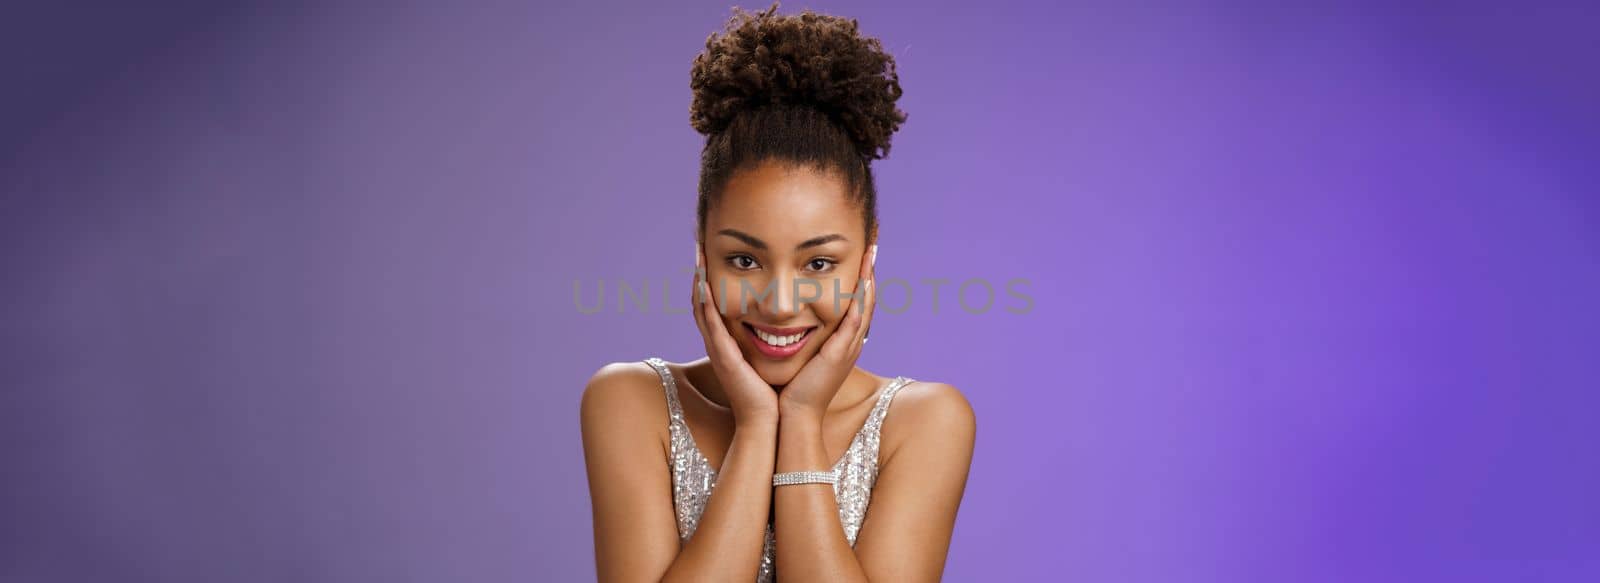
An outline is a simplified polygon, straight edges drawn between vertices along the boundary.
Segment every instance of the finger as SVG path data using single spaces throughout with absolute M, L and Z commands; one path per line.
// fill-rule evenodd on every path
M 733 355 L 737 356 L 737 346 L 723 328 L 708 279 L 705 275 L 703 255 L 697 244 L 696 271 L 692 287 L 692 298 L 696 298 L 693 303 L 693 310 L 697 327 L 700 331 L 707 354 L 715 368 L 730 357 L 730 347 Z
M 742 360 L 737 343 L 728 331 L 721 317 L 721 312 L 713 295 L 711 284 L 707 281 L 701 284 L 701 288 L 706 300 L 702 308 L 701 316 L 705 323 L 706 335 L 711 350 L 717 353 L 711 356 L 730 361 L 738 359 Z
M 842 350 L 849 357 L 859 354 L 859 348 L 870 320 L 871 310 L 875 304 L 875 281 L 874 268 L 876 253 L 876 245 L 872 245 L 865 254 L 859 270 L 858 277 L 857 293 L 851 297 L 851 302 L 846 312 L 846 317 L 837 335 L 843 345 Z
M 703 300 L 693 300 L 692 308 L 692 312 L 695 324 L 699 332 L 709 348 L 709 342 L 711 338 L 710 330 L 705 320 Z M 701 298 L 703 295 L 700 290 L 701 283 L 696 279 L 691 286 L 692 291 L 691 298 Z
M 703 263 L 701 257 L 700 247 L 697 243 L 695 269 L 691 276 L 691 286 L 689 286 L 691 298 L 691 311 L 697 327 L 702 334 L 703 340 L 706 336 L 707 330 L 703 317 L 702 302 L 706 301 L 706 296 L 701 293 L 701 287 L 703 271 Z
M 859 269 L 857 291 L 865 292 L 870 295 L 875 272 L 874 268 L 877 246 L 872 244 L 864 255 Z M 864 313 L 870 305 L 867 295 L 862 295 L 858 301 L 854 296 L 851 308 L 855 311 Z
M 845 347 L 852 360 L 859 355 L 864 338 L 868 329 L 876 298 L 875 272 L 874 268 L 876 253 L 876 244 L 867 251 L 862 263 L 860 281 L 861 298 L 859 304 L 859 310 L 852 309 L 848 317 L 851 321 L 851 331 L 847 336 L 849 344 Z
M 861 322 L 854 340 L 855 346 L 859 347 L 869 330 L 876 303 L 876 297 L 877 291 L 875 269 L 875 260 L 877 253 L 877 246 L 873 245 L 867 258 L 865 270 L 865 296 L 863 300 L 863 308 L 861 316 Z
M 841 322 L 840 332 L 844 330 L 843 325 L 849 320 L 849 316 L 858 314 L 866 308 L 864 292 L 871 275 L 871 257 L 875 254 L 869 246 L 869 251 L 863 256 L 863 260 L 858 270 L 858 277 L 856 285 L 851 294 L 847 295 L 849 299 L 843 307 L 846 315 L 846 320 Z
M 870 328 L 870 324 L 872 317 L 875 300 L 876 286 L 872 280 L 868 280 L 864 305 L 865 303 L 864 313 L 858 315 L 859 322 L 852 337 L 852 348 L 859 351 Z
M 719 306 L 712 295 L 712 289 L 709 282 L 701 282 L 702 292 L 708 297 L 702 308 L 702 317 L 706 323 L 707 332 L 720 344 L 723 339 L 731 339 L 722 320 Z
M 857 312 L 853 307 L 855 302 L 852 297 L 852 307 L 846 310 L 846 314 L 839 327 L 825 343 L 820 353 L 831 359 L 838 360 L 848 359 L 852 353 L 853 345 L 859 343 L 859 333 L 862 327 L 862 314 Z

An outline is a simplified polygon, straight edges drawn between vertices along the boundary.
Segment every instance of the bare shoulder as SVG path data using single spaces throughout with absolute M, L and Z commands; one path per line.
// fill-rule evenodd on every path
M 903 419 L 912 418 L 923 421 L 933 421 L 975 424 L 975 413 L 966 397 L 959 389 L 950 384 L 935 382 L 914 381 L 901 388 L 896 394 L 891 404 L 892 412 Z
M 892 401 L 883 426 L 884 438 L 892 450 L 909 441 L 935 441 L 948 444 L 952 442 L 969 444 L 974 440 L 976 429 L 976 415 L 969 401 L 959 389 L 948 383 L 917 381 L 909 384 L 899 390 Z
M 617 362 L 606 364 L 594 373 L 585 386 L 580 407 L 580 414 L 585 428 L 601 424 L 608 426 L 640 425 L 650 427 L 649 420 L 658 418 L 665 419 L 666 405 L 663 386 L 660 377 L 650 365 L 641 361 L 629 362 Z

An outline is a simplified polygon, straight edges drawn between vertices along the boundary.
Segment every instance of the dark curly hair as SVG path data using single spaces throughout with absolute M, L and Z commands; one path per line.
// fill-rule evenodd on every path
M 805 11 L 796 15 L 776 15 L 776 4 L 756 14 L 735 8 L 724 32 L 709 35 L 703 52 L 693 60 L 690 84 L 694 96 L 690 108 L 691 125 L 707 138 L 702 152 L 696 237 L 701 237 L 709 208 L 735 172 L 765 161 L 777 160 L 840 173 L 849 186 L 852 198 L 861 206 L 869 240 L 876 234 L 876 192 L 870 162 L 888 155 L 891 136 L 908 117 L 894 105 L 902 93 L 893 59 L 876 39 L 860 35 L 857 20 Z

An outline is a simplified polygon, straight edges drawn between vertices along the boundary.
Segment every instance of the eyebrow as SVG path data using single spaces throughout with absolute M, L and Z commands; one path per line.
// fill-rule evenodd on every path
M 752 247 L 763 250 L 768 249 L 768 245 L 763 241 L 751 235 L 735 229 L 728 228 L 720 230 L 718 234 L 735 238 Z M 835 241 L 847 241 L 848 239 L 842 235 L 835 233 L 815 237 L 805 240 L 796 246 L 796 251 L 818 246 Z

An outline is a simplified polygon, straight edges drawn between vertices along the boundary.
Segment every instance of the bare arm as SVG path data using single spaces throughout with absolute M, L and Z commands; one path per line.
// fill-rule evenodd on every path
M 744 581 L 752 579 L 759 569 L 771 501 L 773 467 L 777 442 L 777 420 L 739 422 L 719 473 L 715 492 L 709 499 L 694 536 L 688 541 L 663 580 L 674 581 Z
M 866 518 L 853 551 L 846 540 L 831 486 L 824 484 L 789 485 L 776 488 L 774 496 L 778 570 L 787 579 L 803 581 L 938 581 L 941 577 L 959 504 L 965 487 L 975 439 L 975 417 L 965 398 L 950 385 L 921 383 L 903 389 L 892 404 L 894 423 L 885 423 L 883 459 Z M 822 444 L 820 423 L 785 415 L 781 429 L 778 471 L 795 471 L 825 467 L 829 464 Z
M 585 391 L 582 407 L 582 423 L 594 514 L 597 569 L 600 581 L 748 581 L 758 573 L 773 490 L 771 484 L 777 448 L 778 413 L 774 391 L 743 361 L 737 345 L 724 326 L 709 283 L 699 276 L 704 273 L 703 251 L 697 246 L 697 265 L 691 298 L 694 317 L 714 370 L 734 410 L 735 432 L 719 469 L 716 485 L 691 539 L 679 546 L 672 496 L 671 471 L 666 462 L 670 454 L 661 433 L 665 426 L 664 396 L 655 372 L 647 369 L 629 379 L 628 368 L 646 365 L 611 365 L 598 372 Z
M 671 476 L 662 435 L 666 418 L 662 389 L 654 372 L 637 370 L 640 364 L 613 364 L 597 373 L 586 388 L 581 405 L 581 423 L 593 512 L 597 572 L 599 581 L 666 581 L 749 580 L 758 570 L 770 502 L 772 470 L 776 447 L 776 419 L 739 419 L 732 442 L 724 459 L 714 494 L 709 499 L 694 536 L 680 547 L 673 506 Z
M 919 382 L 903 388 L 891 405 L 880 439 L 880 467 L 867 513 L 853 551 L 845 538 L 832 488 L 822 484 L 778 486 L 774 495 L 778 570 L 785 578 L 806 581 L 937 581 L 941 576 L 958 506 L 963 494 L 975 437 L 975 420 L 970 405 L 954 386 Z M 825 469 L 829 464 L 820 435 L 826 408 L 858 358 L 876 303 L 874 266 L 878 248 L 874 244 L 861 262 L 857 288 L 865 295 L 852 301 L 852 308 L 812 361 L 807 363 L 780 395 L 780 439 L 777 472 Z

